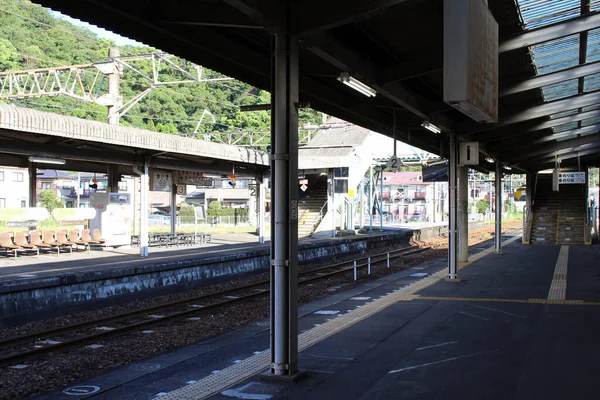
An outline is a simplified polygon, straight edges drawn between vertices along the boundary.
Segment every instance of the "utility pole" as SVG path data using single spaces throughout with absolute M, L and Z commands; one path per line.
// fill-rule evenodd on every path
M 112 100 L 112 104 L 108 106 L 108 123 L 112 125 L 119 125 L 119 108 L 121 107 L 120 86 L 120 79 L 119 68 L 116 62 L 113 62 L 113 69 L 112 73 L 108 75 L 108 95 Z M 120 52 L 118 48 L 112 46 L 109 50 L 109 59 L 120 56 Z

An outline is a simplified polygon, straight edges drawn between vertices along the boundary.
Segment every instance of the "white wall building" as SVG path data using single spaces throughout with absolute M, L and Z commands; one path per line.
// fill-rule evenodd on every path
M 28 169 L 1 166 L 0 169 L 0 208 L 9 208 L 27 207 L 29 203 L 28 186 L 29 184 Z

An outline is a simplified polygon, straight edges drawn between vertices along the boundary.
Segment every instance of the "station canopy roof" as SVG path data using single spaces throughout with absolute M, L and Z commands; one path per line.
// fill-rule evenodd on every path
M 393 136 L 394 119 L 398 139 L 427 151 L 447 157 L 449 137 L 430 132 L 420 127 L 423 120 L 433 120 L 456 131 L 461 140 L 479 141 L 484 153 L 512 167 L 512 172 L 550 168 L 558 155 L 563 166 L 594 165 L 600 161 L 600 144 L 598 131 L 600 114 L 600 2 L 584 0 L 488 0 L 489 7 L 499 26 L 499 123 L 477 124 L 443 102 L 443 0 L 290 0 L 286 1 L 264 0 L 33 0 L 42 5 L 135 39 L 267 90 L 270 86 L 270 52 L 280 5 L 286 2 L 291 9 L 290 32 L 300 37 L 300 100 L 319 110 L 388 136 Z M 340 83 L 337 79 L 343 71 L 376 89 L 377 96 L 368 98 Z M 494 169 L 493 165 L 481 157 L 480 169 Z

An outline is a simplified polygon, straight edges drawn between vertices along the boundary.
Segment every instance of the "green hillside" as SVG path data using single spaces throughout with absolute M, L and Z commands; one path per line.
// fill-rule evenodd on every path
M 210 134 L 211 140 L 226 142 L 229 136 L 221 132 L 256 131 L 255 139 L 269 130 L 270 113 L 266 111 L 240 113 L 238 106 L 269 103 L 269 94 L 239 81 L 234 80 L 222 82 L 192 83 L 156 87 L 120 120 L 121 126 L 132 126 L 171 134 L 192 135 L 205 109 L 215 116 L 215 122 L 205 117 L 197 132 Z M 23 0 L 0 0 L 0 71 L 24 70 L 92 63 L 107 60 L 109 47 L 116 47 L 111 41 L 99 38 L 92 32 L 55 17 L 49 10 Z M 105 121 L 107 114 L 106 107 L 63 96 L 47 98 L 34 98 L 12 101 L 15 105 L 89 119 Z M 150 82 L 139 75 L 126 70 L 121 80 L 120 90 L 125 102 L 150 86 Z M 159 51 L 148 47 L 120 47 L 121 55 L 142 54 Z M 307 123 L 318 123 L 321 117 L 313 110 L 301 110 L 301 126 Z M 140 62 L 134 66 L 151 75 L 151 62 Z M 221 77 L 217 72 L 205 70 L 204 77 Z M 249 138 L 245 137 L 238 144 L 249 144 Z M 260 143 L 265 144 L 270 140 L 266 136 Z M 205 138 L 204 134 L 197 134 L 198 138 Z

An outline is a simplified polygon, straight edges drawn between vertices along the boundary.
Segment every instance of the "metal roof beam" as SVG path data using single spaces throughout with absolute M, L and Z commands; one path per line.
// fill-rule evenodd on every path
M 600 144 L 584 150 L 577 150 L 567 149 L 558 153 L 560 160 L 564 160 L 596 154 L 600 155 L 600 152 L 598 148 Z M 528 163 L 523 162 L 519 165 L 527 169 L 531 169 L 533 167 L 541 169 L 552 168 L 554 167 L 555 157 L 555 153 L 541 158 L 536 159 Z
M 564 151 L 558 152 L 560 160 L 570 159 L 571 158 L 582 157 L 587 155 L 596 154 L 600 154 L 597 147 L 599 147 L 600 145 L 592 147 L 586 150 L 572 150 L 568 149 Z M 538 159 L 538 162 L 553 162 L 556 155 L 551 155 L 542 159 Z
M 600 90 L 576 95 L 566 98 L 540 104 L 512 114 L 504 118 L 498 123 L 485 125 L 476 123 L 472 121 L 465 121 L 459 125 L 459 132 L 462 133 L 461 137 L 466 137 L 478 132 L 488 131 L 493 130 L 510 125 L 524 122 L 549 116 L 567 111 L 600 104 Z
M 383 84 L 378 84 L 378 79 L 381 73 L 380 69 L 372 62 L 358 55 L 354 52 L 346 47 L 339 41 L 327 34 L 321 34 L 306 40 L 305 47 L 314 54 L 338 68 L 342 72 L 348 72 L 374 89 L 380 94 L 411 112 L 419 118 L 426 120 L 432 120 L 432 122 L 448 131 L 454 130 L 452 121 L 439 114 L 432 118 L 428 115 L 432 112 L 429 108 L 427 102 L 416 94 L 407 89 L 399 82 L 391 82 Z
M 515 113 L 503 119 L 501 123 L 503 125 L 513 124 L 537 118 L 548 116 L 575 109 L 595 105 L 600 103 L 600 90 L 558 100 L 544 103 L 540 105 L 532 107 L 523 111 Z
M 544 154 L 551 154 L 558 151 L 596 143 L 600 143 L 600 134 L 591 134 L 593 135 L 584 136 L 573 139 L 552 143 L 536 147 L 534 146 L 529 148 L 525 151 L 511 151 L 500 154 L 499 158 L 511 163 L 515 163 L 536 156 Z
M 500 91 L 499 96 L 505 96 L 526 91 L 574 79 L 580 78 L 600 72 L 600 61 L 593 62 L 576 66 L 559 71 L 538 76 L 512 85 Z
M 387 8 L 406 2 L 411 0 L 372 0 L 368 1 L 360 0 L 306 0 L 292 3 L 292 12 L 294 16 L 291 29 L 292 33 L 301 36 L 308 36 L 354 22 L 371 14 L 377 13 Z
M 587 119 L 600 117 L 600 110 L 593 110 L 564 117 L 546 120 L 544 121 L 527 121 L 516 126 L 512 126 L 504 127 L 494 130 L 473 133 L 462 135 L 459 140 L 466 141 L 476 140 L 482 142 L 490 142 L 502 140 L 527 133 L 551 128 L 570 123 L 582 121 Z
M 528 136 L 525 140 L 519 141 L 516 143 L 512 141 L 506 141 L 495 146 L 488 146 L 488 149 L 493 153 L 500 153 L 511 150 L 513 151 L 530 147 L 530 146 L 547 142 L 571 137 L 575 137 L 578 135 L 586 135 L 592 133 L 597 133 L 599 130 L 600 124 L 596 124 L 584 127 L 556 133 L 548 134 L 544 132 L 538 132 L 538 134 L 534 136 Z
M 390 67 L 381 70 L 379 80 L 382 84 L 392 82 L 405 80 L 442 71 L 442 67 L 433 65 L 431 63 L 419 62 L 406 62 Z
M 500 43 L 499 48 L 499 53 L 502 53 L 527 47 L 557 39 L 582 32 L 592 30 L 600 27 L 600 13 L 595 12 L 561 22 L 536 29 L 526 31 Z

